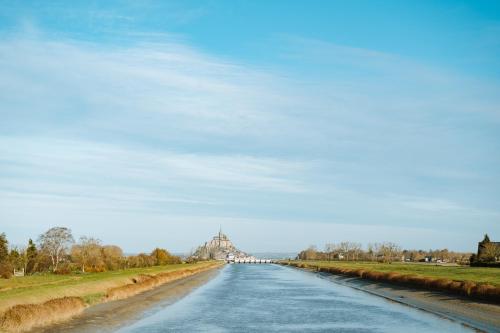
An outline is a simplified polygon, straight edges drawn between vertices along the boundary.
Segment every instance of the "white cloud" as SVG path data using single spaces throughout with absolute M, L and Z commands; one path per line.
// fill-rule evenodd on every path
M 433 198 L 429 199 L 419 198 L 421 199 L 416 199 L 408 201 L 404 201 L 402 204 L 405 206 L 419 210 L 427 211 L 444 212 L 449 211 L 464 210 L 464 208 L 456 203 L 448 200 L 443 199 L 439 199 Z
M 108 144 L 80 141 L 46 140 L 33 138 L 11 139 L 4 138 L 1 140 L 3 172 L 18 174 L 17 178 L 29 177 L 33 182 L 42 181 L 67 184 L 72 186 L 90 184 L 97 188 L 109 186 L 115 188 L 121 186 L 179 186 L 186 184 L 202 187 L 289 192 L 300 192 L 305 190 L 304 185 L 295 177 L 307 168 L 308 163 L 295 162 L 273 158 L 267 158 L 239 155 L 220 155 L 187 153 L 159 150 L 126 148 Z M 4 178 L 2 183 L 15 185 L 12 180 Z M 27 184 L 24 180 L 21 184 Z
M 114 47 L 102 48 L 95 45 L 71 41 L 46 41 L 38 39 L 10 39 L 0 44 L 0 71 L 2 75 L 0 95 L 4 103 L 2 112 L 32 125 L 50 125 L 64 118 L 66 126 L 72 129 L 91 129 L 125 131 L 130 133 L 147 131 L 152 124 L 164 126 L 165 133 L 159 133 L 158 128 L 153 129 L 152 136 L 170 137 L 168 131 L 202 131 L 228 133 L 252 132 L 252 128 L 259 126 L 261 131 L 270 121 L 283 120 L 275 115 L 281 110 L 280 104 L 287 98 L 281 97 L 276 79 L 266 73 L 211 58 L 182 45 L 172 43 L 135 45 L 131 47 Z
M 495 192 L 483 184 L 498 184 L 498 171 L 487 169 L 499 161 L 493 154 L 498 98 L 489 92 L 495 88 L 483 82 L 477 85 L 470 80 L 392 55 L 312 41 L 298 41 L 299 46 L 305 43 L 312 52 L 289 51 L 288 55 L 315 63 L 321 71 L 320 77 L 268 70 L 213 56 L 187 46 L 172 38 L 162 43 L 138 43 L 126 45 L 104 45 L 71 40 L 54 40 L 39 34 L 7 36 L 0 41 L 0 131 L 0 177 L 1 215 L 11 228 L 37 224 L 37 215 L 46 218 L 39 223 L 47 226 L 51 219 L 62 221 L 69 216 L 80 224 L 87 216 L 96 226 L 144 219 L 145 224 L 154 224 L 164 218 L 170 230 L 180 226 L 187 212 L 216 219 L 234 216 L 234 222 L 260 218 L 264 221 L 309 221 L 327 224 L 386 225 L 387 234 L 394 226 L 410 232 L 408 225 L 448 227 L 456 223 L 470 228 L 470 219 L 479 219 L 478 225 L 493 227 Z M 474 202 L 473 191 L 481 194 L 484 208 Z M 357 67 L 353 76 L 343 66 Z M 456 187 L 443 194 L 452 181 Z

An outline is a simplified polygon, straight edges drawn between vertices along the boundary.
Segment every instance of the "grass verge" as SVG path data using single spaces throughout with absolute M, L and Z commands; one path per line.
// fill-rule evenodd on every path
M 67 319 L 81 312 L 85 307 L 111 300 L 126 298 L 168 282 L 195 274 L 199 272 L 213 268 L 221 264 L 214 262 L 202 262 L 204 263 L 160 266 L 140 269 L 133 269 L 101 273 L 81 274 L 62 276 L 46 275 L 22 277 L 1 281 L 0 298 L 0 331 L 9 332 L 22 332 L 58 321 Z
M 419 289 L 443 291 L 453 294 L 466 296 L 471 298 L 485 300 L 500 304 L 500 269 L 496 268 L 478 268 L 474 267 L 446 266 L 395 263 L 393 264 L 348 262 L 296 261 L 285 262 L 281 264 L 335 274 L 350 276 L 377 281 L 419 288 Z

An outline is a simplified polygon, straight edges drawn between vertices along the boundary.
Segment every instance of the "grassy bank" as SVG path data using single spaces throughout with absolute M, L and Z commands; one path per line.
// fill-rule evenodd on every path
M 202 262 L 204 263 L 171 265 L 97 273 L 62 275 L 55 275 L 51 274 L 13 278 L 8 280 L 0 280 L 0 329 L 11 331 L 20 331 L 51 322 L 67 318 L 83 310 L 86 306 L 114 299 L 125 298 L 150 289 L 160 285 L 210 268 L 220 264 L 213 262 Z M 46 317 L 45 312 L 58 315 Z M 54 312 L 53 307 L 59 309 Z
M 186 264 L 159 266 L 144 268 L 139 268 L 96 273 L 61 275 L 47 274 L 12 278 L 10 279 L 0 279 L 0 313 L 17 304 L 40 303 L 51 299 L 69 296 L 74 296 L 81 297 L 91 303 L 97 301 L 99 295 L 104 296 L 107 290 L 112 288 L 117 287 L 130 283 L 133 278 L 137 278 L 141 275 L 153 275 L 165 272 L 182 270 L 206 265 L 209 263 L 199 263 L 195 264 Z
M 281 263 L 296 267 L 309 269 L 336 274 L 351 276 L 377 281 L 397 284 L 431 290 L 437 290 L 500 303 L 500 268 L 467 267 L 461 266 L 439 266 L 427 264 L 393 263 L 392 264 L 371 262 L 348 262 L 326 261 L 293 261 Z

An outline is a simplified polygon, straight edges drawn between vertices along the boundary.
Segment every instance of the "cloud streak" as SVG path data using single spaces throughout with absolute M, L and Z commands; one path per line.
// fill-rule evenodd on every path
M 282 42 L 280 51 L 288 61 L 301 63 L 308 73 L 299 73 L 292 68 L 256 66 L 208 54 L 171 38 L 159 43 L 157 37 L 124 44 L 101 44 L 39 35 L 4 35 L 0 41 L 0 116 L 0 177 L 1 217 L 12 230 L 18 225 L 32 226 L 37 216 L 45 216 L 44 226 L 72 212 L 107 225 L 124 219 L 127 228 L 134 228 L 134 219 L 156 220 L 160 216 L 177 228 L 184 229 L 181 216 L 224 220 L 233 225 L 245 220 L 335 224 L 384 225 L 389 240 L 391 227 L 410 228 L 447 228 L 454 223 L 470 230 L 469 219 L 476 219 L 478 225 L 497 231 L 499 170 L 491 167 L 498 164 L 498 98 L 491 93 L 497 86 L 482 81 L 478 86 L 470 79 L 390 54 L 310 40 L 294 39 Z M 313 51 L 303 52 L 304 46 Z

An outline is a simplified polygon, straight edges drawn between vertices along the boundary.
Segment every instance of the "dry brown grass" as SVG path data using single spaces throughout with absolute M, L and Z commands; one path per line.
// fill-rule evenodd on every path
M 215 265 L 209 265 L 207 266 L 162 273 L 154 275 L 141 275 L 132 280 L 133 283 L 109 289 L 106 294 L 106 300 L 114 300 L 126 298 L 148 290 L 150 290 L 160 285 L 179 279 L 213 268 Z
M 0 328 L 2 331 L 13 332 L 23 332 L 38 327 L 69 318 L 81 312 L 85 307 L 85 302 L 80 297 L 65 297 L 47 301 L 47 302 L 39 304 L 31 304 L 17 305 L 4 312 L 0 318 Z
M 406 286 L 410 286 L 427 290 L 434 290 L 457 294 L 477 299 L 486 300 L 500 304 L 500 287 L 484 283 L 478 283 L 470 281 L 456 281 L 449 279 L 420 276 L 411 274 L 406 274 L 395 272 L 387 272 L 373 271 L 365 269 L 341 267 L 326 267 L 319 265 L 290 262 L 287 265 L 300 268 L 304 268 L 334 274 L 352 276 L 375 281 L 390 283 Z
M 68 275 L 45 274 L 11 278 L 7 280 L 0 278 L 0 314 L 12 307 L 19 304 L 38 304 L 52 299 L 72 296 L 77 297 L 81 297 L 85 300 L 87 296 L 91 295 L 100 294 L 104 295 L 108 289 L 121 286 L 132 282 L 132 279 L 137 277 L 142 274 L 152 275 L 168 271 L 179 270 L 183 270 L 188 268 L 204 266 L 211 263 L 205 262 L 198 263 L 158 266 L 143 268 L 135 268 L 99 273 L 74 274 Z
M 43 303 L 33 304 L 20 304 L 12 306 L 4 312 L 0 314 L 0 332 L 23 332 L 38 327 L 45 326 L 58 321 L 66 320 L 79 313 L 86 307 L 86 303 L 82 297 L 71 296 L 52 299 Z M 110 288 L 109 288 L 103 301 L 106 301 L 126 298 L 168 282 L 192 275 L 215 267 L 220 265 L 217 263 L 212 263 L 197 267 L 184 268 L 172 271 L 162 272 L 154 275 L 144 274 L 140 274 L 127 279 L 132 283 Z

